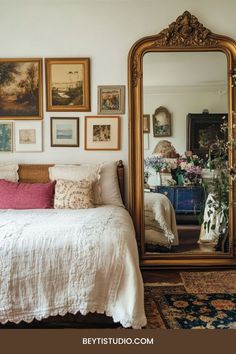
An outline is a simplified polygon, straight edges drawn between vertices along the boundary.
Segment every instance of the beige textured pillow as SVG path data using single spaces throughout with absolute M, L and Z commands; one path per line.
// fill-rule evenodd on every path
M 93 192 L 93 200 L 94 204 L 101 204 L 101 190 L 99 185 L 100 173 L 100 165 L 91 165 L 87 164 L 85 165 L 56 165 L 49 168 L 49 177 L 51 181 L 63 179 L 63 180 L 74 181 L 78 182 L 82 180 L 86 180 L 92 183 Z
M 107 162 L 102 164 L 101 167 L 101 176 L 99 182 L 98 181 L 101 191 L 99 190 L 98 189 L 97 193 L 101 192 L 101 202 L 97 204 L 112 205 L 124 207 L 121 196 L 120 191 L 117 174 L 117 162 Z
M 79 181 L 85 179 L 93 183 L 93 198 L 92 200 L 94 204 L 99 205 L 111 205 L 120 206 L 124 207 L 120 193 L 117 174 L 117 162 L 113 161 L 114 162 L 106 162 L 99 164 L 65 165 L 56 165 L 49 168 L 49 174 L 50 180 L 57 180 L 61 179 L 73 181 Z
M 62 180 L 58 180 L 55 187 L 54 208 L 57 209 L 82 209 L 93 208 L 94 206 L 92 202 L 92 182 L 85 180 L 81 180 L 77 182 L 76 181 Z
M 15 182 L 17 182 L 19 178 L 18 173 L 18 171 L 17 173 L 19 167 L 18 164 L 14 163 L 0 163 L 0 179 L 4 179 L 8 181 Z

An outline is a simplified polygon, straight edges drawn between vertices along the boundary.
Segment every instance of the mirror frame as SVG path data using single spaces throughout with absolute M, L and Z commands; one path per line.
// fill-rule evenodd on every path
M 227 58 L 228 78 L 228 117 L 229 137 L 236 138 L 235 129 L 236 125 L 236 43 L 232 38 L 213 33 L 202 25 L 196 17 L 186 11 L 166 28 L 156 35 L 144 37 L 137 41 L 130 50 L 128 58 L 129 111 L 129 210 L 133 220 L 135 228 L 140 257 L 140 263 L 142 267 L 154 266 L 164 268 L 168 268 L 172 267 L 179 268 L 226 267 L 231 267 L 236 264 L 235 253 L 236 255 L 236 247 L 235 226 L 236 214 L 233 202 L 235 200 L 236 192 L 234 186 L 233 179 L 230 177 L 230 185 L 229 198 L 231 205 L 229 209 L 229 236 L 230 252 L 226 254 L 214 254 L 214 253 L 194 255 L 186 254 L 145 254 L 144 249 L 144 219 L 143 206 L 144 206 L 143 149 L 143 57 L 146 53 L 153 52 L 180 52 L 219 51 L 225 53 Z M 229 157 L 229 166 L 234 168 L 235 158 L 235 152 L 232 148 Z

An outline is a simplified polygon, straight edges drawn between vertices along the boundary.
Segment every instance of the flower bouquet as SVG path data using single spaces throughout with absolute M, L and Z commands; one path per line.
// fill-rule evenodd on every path
M 171 170 L 172 178 L 176 181 L 177 185 L 198 185 L 202 183 L 202 166 L 203 162 L 202 161 L 197 155 L 193 155 L 192 151 L 186 151 L 185 154 L 179 157 L 176 162 L 176 166 L 172 166 Z
M 147 157 L 144 161 L 144 173 L 145 175 L 149 174 L 148 183 L 149 185 L 153 187 L 153 186 L 162 185 L 161 171 L 162 172 L 169 172 L 170 168 L 169 164 L 164 158 L 156 156 L 151 156 L 153 157 Z M 154 170 L 155 174 L 152 174 Z
M 145 169 L 149 169 L 149 168 L 153 169 L 156 173 L 161 172 L 167 170 L 169 170 L 169 163 L 164 159 L 161 157 L 155 156 L 151 156 L 153 157 L 149 157 L 144 160 L 144 165 Z

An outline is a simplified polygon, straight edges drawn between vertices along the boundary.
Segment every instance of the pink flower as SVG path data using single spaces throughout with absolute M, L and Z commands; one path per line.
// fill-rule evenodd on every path
M 193 154 L 192 151 L 186 151 L 185 154 L 187 157 L 192 157 Z

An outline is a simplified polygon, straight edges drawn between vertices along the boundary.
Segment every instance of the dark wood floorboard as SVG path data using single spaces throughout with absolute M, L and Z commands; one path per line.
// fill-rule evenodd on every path
M 149 270 L 142 270 L 142 274 L 144 283 L 153 283 L 157 282 L 162 283 L 169 283 L 174 285 L 182 282 L 179 272 L 177 271 L 161 270 L 163 271 Z

